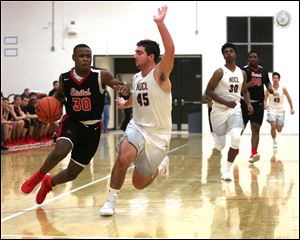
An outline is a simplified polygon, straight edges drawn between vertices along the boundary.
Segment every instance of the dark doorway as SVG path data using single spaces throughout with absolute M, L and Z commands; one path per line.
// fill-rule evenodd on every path
M 199 128 L 202 133 L 202 107 L 201 103 L 202 87 L 202 57 L 198 55 L 199 56 L 176 56 L 173 70 L 171 74 L 170 78 L 172 82 L 173 106 L 172 117 L 173 125 L 173 129 L 182 130 L 187 130 L 188 126 L 188 120 L 189 114 L 195 113 L 199 113 Z

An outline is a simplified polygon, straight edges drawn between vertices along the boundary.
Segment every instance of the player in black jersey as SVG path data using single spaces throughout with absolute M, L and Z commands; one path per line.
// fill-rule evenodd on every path
M 248 54 L 248 65 L 244 66 L 243 69 L 246 72 L 247 76 L 248 92 L 249 90 L 252 105 L 254 109 L 254 113 L 251 115 L 248 114 L 248 110 L 244 100 L 242 98 L 241 102 L 242 114 L 243 112 L 244 130 L 248 122 L 250 119 L 252 136 L 251 137 L 251 143 L 252 147 L 251 154 L 249 161 L 251 163 L 258 161 L 260 159 L 260 155 L 257 152 L 258 145 L 259 141 L 259 133 L 261 125 L 263 120 L 264 114 L 264 84 L 269 91 L 272 95 L 274 91 L 267 72 L 263 67 L 259 65 L 259 58 L 258 53 L 254 51 L 250 51 Z
M 61 120 L 56 142 L 55 149 L 50 153 L 40 169 L 21 185 L 21 191 L 26 194 L 30 193 L 38 183 L 42 182 L 41 187 L 38 192 L 36 198 L 36 203 L 41 204 L 54 186 L 73 180 L 81 173 L 85 166 L 89 164 L 97 149 L 99 144 L 101 132 L 101 118 L 104 105 L 104 90 L 107 85 L 118 92 L 127 95 L 129 94 L 129 88 L 121 82 L 114 79 L 109 71 L 95 70 L 91 68 L 92 53 L 90 48 L 84 44 L 80 44 L 74 47 L 72 58 L 75 63 L 75 67 L 60 76 L 58 91 L 53 95 L 65 105 L 66 113 Z M 47 173 L 66 157 L 71 150 L 71 159 L 67 168 L 52 177 Z

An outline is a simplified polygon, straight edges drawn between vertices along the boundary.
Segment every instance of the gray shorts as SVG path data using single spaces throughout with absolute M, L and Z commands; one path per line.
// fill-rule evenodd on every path
M 129 123 L 124 134 L 124 135 L 120 141 L 120 144 L 126 137 L 132 145 L 134 145 L 137 150 L 138 151 L 137 156 L 134 162 L 136 169 L 141 175 L 146 176 L 150 176 L 155 174 L 159 166 L 163 159 L 167 156 L 167 152 L 162 150 L 154 145 L 147 147 L 147 152 L 151 151 L 151 155 L 152 155 L 156 156 L 149 159 L 148 158 L 149 154 L 146 154 L 145 139 L 143 135 L 137 128 L 137 127 Z

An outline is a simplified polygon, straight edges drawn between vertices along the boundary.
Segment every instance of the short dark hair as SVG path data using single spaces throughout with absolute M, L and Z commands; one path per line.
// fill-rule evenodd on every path
M 56 80 L 54 81 L 53 82 L 53 86 L 60 81 Z
M 140 47 L 141 46 L 143 46 L 144 47 L 147 54 L 147 55 L 154 54 L 154 59 L 155 63 L 157 63 L 160 55 L 160 48 L 158 43 L 154 41 L 150 40 L 143 40 L 139 41 L 136 45 Z
M 259 55 L 257 51 L 251 50 L 250 53 L 249 51 L 247 56 L 248 56 L 249 58 L 250 54 L 255 53 L 259 58 Z
M 22 97 L 21 95 L 21 100 L 24 100 L 25 98 L 29 99 L 30 98 L 24 95 Z
M 37 93 L 33 92 L 32 91 L 29 95 L 30 98 L 32 95 L 33 95 L 37 96 Z
M 15 96 L 14 94 L 14 100 L 16 100 L 18 98 L 22 99 L 21 95 L 16 94 Z
M 234 49 L 234 50 L 236 54 L 236 48 L 234 44 L 232 43 L 226 43 L 222 46 L 221 51 L 223 55 L 225 49 L 227 48 L 231 48 Z
M 75 46 L 73 50 L 73 54 L 75 54 L 76 50 L 80 48 L 89 48 L 90 50 L 90 47 L 88 45 L 84 44 L 79 44 Z
M 273 72 L 272 77 L 276 76 L 276 75 L 280 78 L 281 78 L 280 74 L 277 72 Z

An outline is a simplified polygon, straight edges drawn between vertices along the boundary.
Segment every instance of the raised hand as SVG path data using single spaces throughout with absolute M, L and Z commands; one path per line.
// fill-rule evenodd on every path
M 164 6 L 163 6 L 160 8 L 158 8 L 158 14 L 153 16 L 153 20 L 157 23 L 159 23 L 163 22 L 168 8 L 165 4 Z

